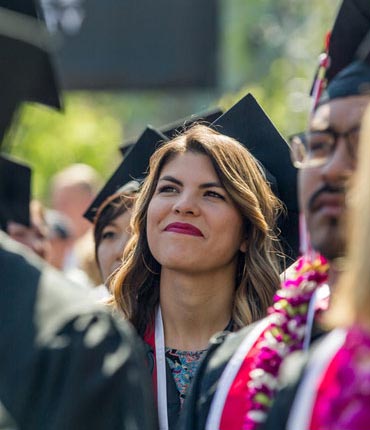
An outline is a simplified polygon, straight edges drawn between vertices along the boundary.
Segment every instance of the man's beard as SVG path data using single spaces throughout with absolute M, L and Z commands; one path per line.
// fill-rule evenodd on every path
M 344 224 L 344 220 L 333 217 L 326 221 L 328 222 L 325 227 L 324 227 L 326 231 L 321 235 L 317 239 L 313 233 L 312 236 L 312 245 L 314 249 L 320 253 L 329 261 L 331 261 L 344 256 L 346 247 L 346 237 Z

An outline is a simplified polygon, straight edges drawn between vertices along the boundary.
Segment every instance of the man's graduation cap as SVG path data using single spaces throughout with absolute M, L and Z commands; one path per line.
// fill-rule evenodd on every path
M 30 210 L 31 168 L 26 165 L 8 157 L 0 155 L 0 227 L 5 230 L 7 222 L 11 220 L 26 226 L 30 226 Z
M 27 101 L 42 103 L 53 107 L 60 108 L 60 104 L 57 86 L 50 58 L 50 36 L 44 23 L 39 17 L 35 4 L 30 0 L 0 0 L 0 80 L 1 84 L 0 117 L 0 142 L 7 127 L 11 121 L 13 114 L 20 102 Z
M 358 58 L 359 51 L 361 50 L 361 45 L 370 29 L 370 0 L 343 0 L 334 23 L 331 33 L 328 52 L 330 60 L 326 73 L 326 79 L 330 82 L 336 74 Z
M 208 125 L 215 121 L 223 112 L 220 108 L 215 108 L 207 111 L 184 118 L 171 123 L 159 128 L 158 130 L 169 139 L 173 138 L 178 134 L 182 132 L 196 122 L 200 122 L 206 125 Z M 134 146 L 135 142 L 128 142 L 120 147 L 120 150 L 123 156 Z
M 299 213 L 297 197 L 296 171 L 291 163 L 289 146 L 277 130 L 263 110 L 251 94 L 248 94 L 215 121 L 211 127 L 219 132 L 235 139 L 245 146 L 258 161 L 265 172 L 267 179 L 276 195 L 280 198 L 287 208 L 287 217 L 279 220 L 279 228 L 281 229 L 282 243 L 286 254 L 294 259 L 298 252 L 298 221 Z
M 370 2 L 367 0 L 343 0 L 339 9 L 331 31 L 326 39 L 326 48 L 324 53 L 320 55 L 320 61 L 310 93 L 313 98 L 313 108 L 333 98 L 356 94 L 360 94 L 361 81 L 363 70 L 351 70 L 347 75 L 345 71 L 349 65 L 359 60 L 364 64 L 370 63 L 369 49 L 370 35 Z M 343 81 L 343 72 L 345 73 Z
M 130 181 L 134 179 L 141 179 L 146 175 L 150 158 L 160 143 L 167 140 L 166 136 L 160 132 L 149 126 L 148 126 L 133 147 L 128 152 L 124 159 L 85 212 L 83 216 L 93 223 L 97 211 L 106 198 L 114 194 L 117 190 Z

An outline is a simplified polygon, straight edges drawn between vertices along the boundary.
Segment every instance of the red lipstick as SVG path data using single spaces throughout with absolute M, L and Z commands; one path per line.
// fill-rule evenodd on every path
M 164 230 L 164 231 L 177 233 L 182 234 L 190 235 L 194 236 L 203 237 L 203 235 L 201 231 L 193 225 L 186 223 L 175 222 L 175 223 L 168 224 Z

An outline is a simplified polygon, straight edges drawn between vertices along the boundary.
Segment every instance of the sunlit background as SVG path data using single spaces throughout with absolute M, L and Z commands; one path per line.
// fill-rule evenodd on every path
M 159 51 L 126 55 L 119 53 L 120 39 L 115 37 L 114 47 L 118 66 L 133 66 L 131 77 L 114 76 L 98 82 L 96 89 L 63 89 L 64 113 L 59 113 L 47 108 L 28 104 L 21 109 L 17 124 L 8 132 L 5 149 L 11 147 L 11 153 L 28 162 L 33 168 L 33 195 L 48 204 L 48 182 L 54 173 L 70 163 L 82 162 L 92 165 L 107 179 L 121 160 L 119 147 L 138 136 L 148 124 L 159 127 L 190 115 L 218 106 L 226 109 L 248 92 L 252 92 L 284 137 L 304 128 L 309 108 L 309 93 L 324 38 L 335 17 L 339 0 L 219 0 L 212 11 L 212 38 L 204 25 L 204 33 L 197 36 L 197 47 L 205 62 L 210 60 L 201 50 L 205 40 L 218 51 L 209 56 L 214 62 L 214 67 L 204 81 L 182 85 L 173 82 L 147 83 L 141 87 L 135 83 L 135 67 L 141 67 L 155 82 L 155 76 L 162 70 L 164 76 L 171 75 L 171 65 Z M 73 58 L 93 60 L 100 66 L 107 64 L 98 58 L 94 43 L 85 47 L 82 39 L 83 55 L 77 52 L 77 39 L 89 21 L 89 0 L 43 0 L 44 11 L 50 30 L 59 32 L 55 67 L 64 88 L 73 88 L 73 79 L 63 76 L 63 60 L 68 57 L 74 67 Z M 90 27 L 110 29 L 109 18 L 98 16 Z M 134 52 L 137 41 L 131 31 L 121 45 Z M 178 41 L 178 54 L 186 60 L 193 47 L 187 53 Z M 167 43 L 170 50 L 177 40 L 169 30 Z M 187 32 L 192 33 L 192 18 L 183 21 Z M 127 17 L 121 16 L 118 27 L 128 26 Z M 100 4 L 107 8 L 115 2 L 100 0 Z M 68 45 L 76 50 L 74 58 L 68 51 Z M 160 29 L 165 25 L 156 17 L 156 24 Z M 93 87 L 95 82 L 86 80 L 86 86 Z M 199 58 L 195 64 L 207 67 Z M 137 28 L 144 35 L 147 28 Z M 77 86 L 84 86 L 76 77 Z M 184 1 L 174 0 L 172 6 Z M 194 6 L 192 13 L 196 16 L 197 10 Z M 134 61 L 142 61 L 142 65 L 137 65 Z M 134 2 L 139 8 L 140 0 Z M 87 61 L 84 67 L 91 67 Z M 131 27 L 138 24 L 130 22 Z M 192 71 L 196 74 L 195 65 Z

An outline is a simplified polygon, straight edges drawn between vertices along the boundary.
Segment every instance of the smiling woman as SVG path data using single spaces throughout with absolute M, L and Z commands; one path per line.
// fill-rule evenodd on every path
M 281 206 L 268 185 L 260 167 L 250 153 L 238 142 L 201 125 L 197 125 L 157 149 L 151 159 L 149 172 L 133 211 L 133 237 L 126 248 L 122 266 L 116 273 L 111 285 L 115 304 L 133 324 L 149 346 L 157 395 L 161 428 L 174 428 L 187 389 L 200 359 L 207 348 L 209 339 L 215 333 L 224 330 L 234 330 L 251 323 L 264 316 L 279 285 L 278 244 L 275 234 L 275 222 Z

